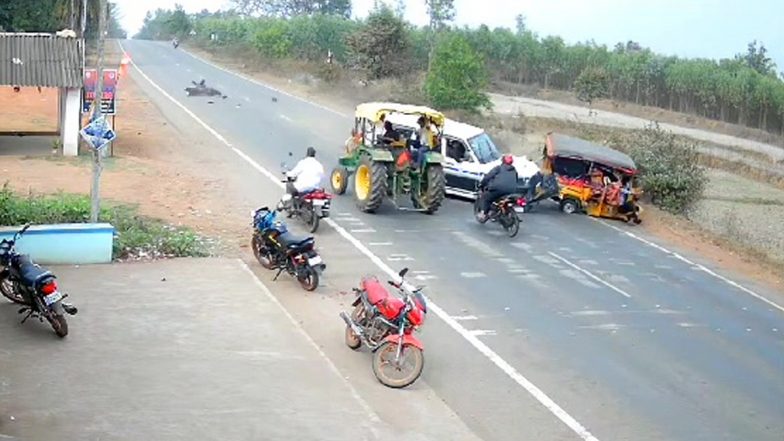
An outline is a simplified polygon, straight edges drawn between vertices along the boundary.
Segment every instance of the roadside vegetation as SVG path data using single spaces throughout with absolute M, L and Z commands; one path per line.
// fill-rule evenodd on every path
M 113 247 L 113 258 L 117 260 L 131 260 L 152 258 L 191 257 L 204 257 L 210 255 L 210 242 L 187 228 L 170 226 L 158 220 L 139 215 L 135 207 L 124 205 L 115 205 L 104 203 L 98 221 L 110 223 L 116 230 Z M 22 225 L 29 222 L 35 224 L 80 223 L 90 222 L 90 200 L 88 196 L 63 193 L 48 195 L 34 195 L 18 196 L 6 183 L 0 190 L 0 225 Z

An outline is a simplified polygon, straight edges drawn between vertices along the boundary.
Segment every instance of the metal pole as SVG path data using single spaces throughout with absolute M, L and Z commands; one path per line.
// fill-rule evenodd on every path
M 106 14 L 106 0 L 99 0 L 100 4 L 100 10 L 98 20 L 98 39 L 97 86 L 95 98 L 93 102 L 95 115 L 96 119 L 102 117 L 103 79 L 104 47 L 104 41 Z M 92 148 L 93 164 L 93 180 L 91 190 L 91 222 L 96 223 L 98 220 L 100 209 L 100 177 L 102 169 L 102 154 L 96 149 Z

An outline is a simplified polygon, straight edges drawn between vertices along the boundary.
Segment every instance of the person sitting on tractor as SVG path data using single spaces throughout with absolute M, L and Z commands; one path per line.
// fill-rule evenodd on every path
M 319 187 L 324 176 L 324 168 L 320 162 L 315 158 L 316 150 L 312 147 L 308 147 L 305 158 L 299 161 L 295 167 L 286 173 L 286 176 L 289 180 L 286 185 L 286 193 L 281 200 L 280 208 L 287 206 L 290 202 L 292 198 L 301 194 L 305 194 Z
M 417 121 L 419 127 L 415 133 L 415 139 L 414 143 L 416 155 L 416 161 L 415 163 L 417 168 L 421 168 L 422 163 L 424 162 L 425 154 L 427 151 L 433 148 L 434 135 L 425 116 L 420 116 Z
M 384 133 L 382 137 L 382 142 L 387 145 L 394 146 L 394 144 L 398 142 L 399 138 L 399 134 L 393 127 L 391 121 L 384 121 Z
M 479 215 L 482 220 L 486 220 L 493 202 L 504 196 L 513 193 L 517 190 L 518 179 L 518 175 L 513 163 L 513 156 L 507 154 L 502 157 L 502 163 L 491 170 L 485 175 L 479 185 L 481 191 L 480 200 L 481 211 Z

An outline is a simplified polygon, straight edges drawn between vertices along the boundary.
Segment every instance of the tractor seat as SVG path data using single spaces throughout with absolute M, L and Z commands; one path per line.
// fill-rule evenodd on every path
M 314 240 L 313 236 L 303 237 L 297 237 L 288 232 L 279 235 L 278 239 L 286 248 L 291 249 L 297 249 L 304 248 L 308 246 L 312 246 Z
M 28 256 L 20 256 L 17 260 L 16 264 L 22 281 L 25 285 L 33 287 L 43 279 L 52 275 L 50 272 L 33 263 Z

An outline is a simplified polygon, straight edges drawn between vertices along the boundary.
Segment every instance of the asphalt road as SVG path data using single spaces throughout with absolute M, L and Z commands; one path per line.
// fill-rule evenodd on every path
M 358 212 L 349 193 L 334 202 L 334 220 L 392 267 L 409 266 L 428 287 L 428 297 L 495 353 L 483 354 L 443 321 L 431 315 L 423 333 L 428 359 L 422 382 L 476 434 L 486 440 L 581 439 L 557 417 L 499 366 L 498 357 L 528 379 L 599 440 L 736 440 L 781 441 L 784 436 L 784 312 L 703 270 L 711 265 L 687 253 L 673 254 L 627 236 L 634 227 L 598 222 L 581 215 L 566 216 L 545 205 L 525 217 L 520 234 L 513 240 L 506 239 L 495 225 L 476 225 L 467 202 L 451 200 L 434 216 L 385 208 L 374 216 Z M 164 43 L 129 41 L 122 43 L 136 64 L 150 79 L 254 161 L 275 173 L 290 150 L 299 158 L 307 145 L 314 145 L 324 166 L 331 169 L 351 128 L 352 117 L 332 112 L 222 71 Z M 322 293 L 349 288 L 365 270 L 381 273 L 326 224 L 317 239 L 329 264 Z M 287 295 L 281 302 L 305 320 L 304 327 L 341 369 L 342 336 L 326 332 L 341 327 L 331 310 L 312 297 Z M 183 89 L 202 78 L 229 98 L 186 97 Z M 133 70 L 131 74 L 166 112 L 182 112 Z M 771 299 L 782 298 L 738 275 L 722 274 L 749 290 Z M 174 123 L 182 131 L 204 130 L 199 127 L 177 115 Z M 371 404 L 380 396 L 370 383 L 359 391 L 369 395 Z M 257 172 L 247 165 L 236 172 L 249 176 Z M 678 253 L 677 244 L 661 244 Z M 331 320 L 327 329 L 318 321 Z M 418 395 L 408 405 L 417 406 Z

